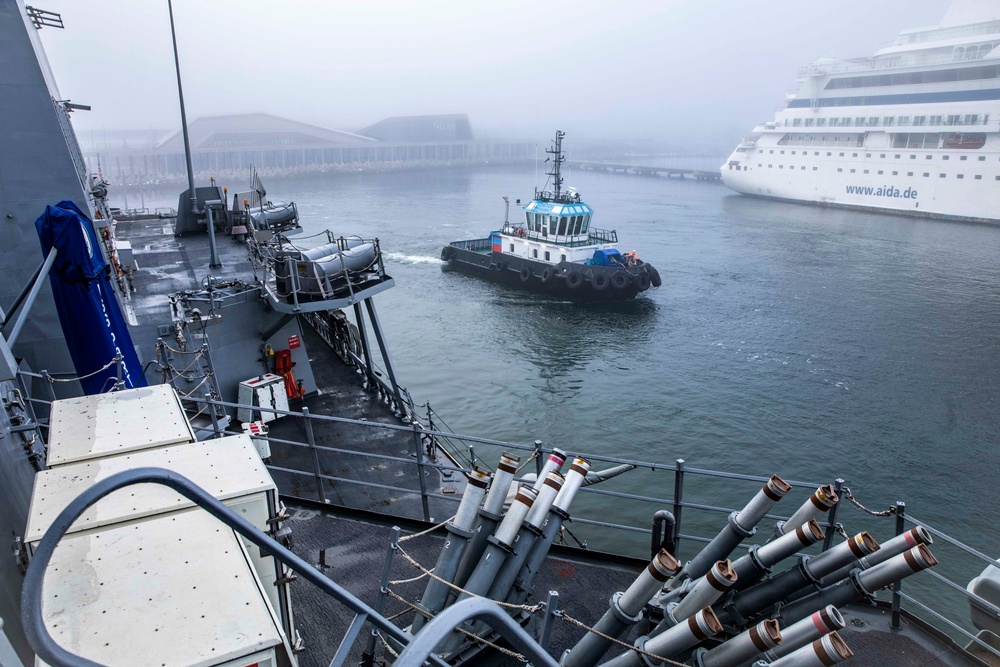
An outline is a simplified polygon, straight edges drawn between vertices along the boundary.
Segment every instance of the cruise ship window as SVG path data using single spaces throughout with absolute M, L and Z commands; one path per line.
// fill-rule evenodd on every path
M 878 175 L 883 175 L 883 170 L 878 170 Z
M 980 161 L 985 161 L 985 156 L 979 156 L 978 159 Z
M 858 153 L 852 153 L 852 157 L 858 157 Z
M 758 167 L 762 167 L 762 163 L 758 163 Z
M 845 154 L 842 152 L 840 152 L 839 155 L 840 157 L 844 157 Z
M 955 177 L 958 179 L 964 179 L 964 175 L 963 174 L 959 174 Z
M 800 170 L 805 170 L 806 167 L 804 165 L 800 167 Z
M 852 168 L 850 171 L 850 173 L 856 173 L 856 170 Z
M 908 176 L 912 177 L 914 174 L 914 172 L 907 172 L 907 176 Z
M 768 167 L 769 168 L 773 168 L 773 164 L 769 164 Z
M 975 175 L 975 180 L 981 180 L 982 178 L 982 176 L 980 175 Z
M 783 169 L 783 165 L 779 165 L 779 169 Z
M 926 158 L 927 160 L 931 160 L 932 159 L 932 155 L 927 155 Z
M 812 169 L 813 171 L 817 171 L 817 167 L 813 166 Z
M 960 161 L 965 161 L 967 160 L 967 156 L 963 155 L 961 156 L 960 157 Z
M 871 158 L 872 156 L 872 154 L 870 153 L 866 153 L 865 156 L 867 158 Z
M 928 172 L 924 172 L 923 175 L 924 178 L 929 177 L 930 174 Z
M 939 176 L 941 178 L 945 178 L 946 176 L 946 174 L 944 173 L 940 173 Z
M 782 150 L 781 149 L 780 154 L 784 154 L 785 152 L 786 151 Z
M 827 152 L 826 154 L 827 156 L 831 156 L 832 154 L 831 152 Z
M 814 151 L 814 156 L 819 156 L 819 152 L 818 151 Z
M 894 157 L 894 159 L 900 159 L 901 157 L 901 155 L 899 154 L 895 154 Z
M 791 151 L 791 154 L 794 155 L 796 154 L 796 151 Z
M 910 159 L 916 159 L 916 155 L 915 154 L 911 154 Z
M 866 169 L 862 172 L 865 174 L 869 174 L 869 170 L 867 169 Z
M 995 180 L 1000 181 L 1000 175 L 999 175 L 995 177 Z
M 838 168 L 837 170 L 838 172 L 842 172 L 843 170 L 842 168 Z
M 901 125 L 909 125 L 910 123 L 910 117 L 908 116 L 900 116 L 898 120 L 898 124 Z
M 898 175 L 898 171 L 893 171 L 892 174 L 893 176 L 897 176 Z
M 949 160 L 951 156 L 945 155 L 943 157 L 942 155 L 942 160 Z

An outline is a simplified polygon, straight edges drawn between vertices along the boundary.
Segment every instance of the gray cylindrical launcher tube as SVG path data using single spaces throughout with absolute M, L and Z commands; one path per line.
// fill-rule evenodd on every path
M 724 529 L 685 566 L 684 573 L 687 577 L 693 579 L 703 576 L 715 562 L 727 558 L 743 539 L 754 534 L 757 525 L 774 505 L 779 500 L 792 488 L 778 476 L 773 476 L 742 510 L 731 513 Z M 675 580 L 676 584 L 681 584 L 678 576 Z
M 828 605 L 823 609 L 815 612 L 810 616 L 781 629 L 782 643 L 764 653 L 764 658 L 772 661 L 789 654 L 825 635 L 845 627 L 845 621 L 837 608 L 832 605 Z
M 769 667 L 826 667 L 846 660 L 854 655 L 846 643 L 838 633 L 834 631 L 791 653 L 770 663 Z
M 503 504 L 515 475 L 520 457 L 503 451 L 482 507 L 479 511 L 477 523 L 453 581 L 457 586 L 463 586 L 485 551 L 488 537 L 493 534 L 502 517 Z M 454 599 L 456 595 L 450 594 L 450 598 Z
M 815 611 L 828 605 L 840 607 L 860 599 L 872 599 L 877 591 L 896 581 L 933 566 L 939 562 L 925 545 L 921 544 L 913 548 L 865 571 L 852 572 L 850 577 L 782 607 L 780 614 L 783 623 L 792 624 L 810 615 Z
M 773 566 L 803 548 L 810 546 L 824 538 L 824 534 L 818 523 L 813 519 L 805 524 L 763 545 L 751 547 L 750 552 L 733 562 L 733 568 L 738 578 L 733 590 L 744 590 L 757 583 L 770 572 Z
M 667 629 L 660 634 L 651 637 L 643 636 L 636 640 L 635 645 L 637 649 L 664 658 L 669 659 L 722 631 L 723 627 L 711 608 L 705 608 L 686 620 Z M 655 662 L 633 650 L 625 653 L 603 664 L 602 667 L 647 667 L 647 665 L 662 664 L 661 662 Z
M 471 535 L 477 514 L 477 509 L 485 494 L 490 475 L 488 471 L 476 469 L 467 475 L 467 485 L 454 519 L 446 525 L 446 529 L 449 533 L 434 568 L 434 573 L 443 580 L 451 582 L 454 577 Z M 451 588 L 437 579 L 429 578 L 419 605 L 424 610 L 432 616 L 444 608 Z M 409 631 L 414 634 L 420 630 L 428 619 L 422 614 L 417 612 Z
M 515 583 L 507 597 L 508 602 L 521 603 L 526 599 L 533 587 L 534 580 L 546 557 L 550 548 L 564 521 L 569 518 L 568 510 L 581 486 L 591 466 L 589 461 L 580 457 L 576 457 L 555 500 L 542 525 L 542 535 L 535 540 L 525 562 L 518 573 Z
M 493 600 L 504 601 L 536 538 L 542 534 L 541 525 L 565 479 L 557 470 L 552 470 L 546 476 L 544 483 L 541 487 L 512 544 L 513 553 L 508 555 L 493 581 L 487 594 Z
M 862 569 L 868 569 L 920 544 L 933 545 L 933 539 L 931 535 L 925 528 L 918 526 L 896 536 L 881 544 L 879 549 L 871 554 L 860 558 L 856 564 L 849 564 L 824 577 L 821 585 L 825 586 L 833 584 L 847 576 L 851 570 L 856 566 Z
M 617 638 L 629 627 L 641 620 L 645 605 L 667 580 L 681 568 L 680 563 L 665 550 L 660 550 L 644 570 L 624 592 L 615 593 L 610 602 L 610 608 L 585 636 L 571 649 L 564 654 L 560 663 L 565 667 L 590 667 L 596 664 L 612 644 L 612 640 L 606 637 Z
M 737 582 L 737 575 L 733 570 L 729 560 L 719 561 L 696 583 L 692 589 L 674 608 L 669 610 L 670 615 L 674 621 L 678 622 L 683 620 L 700 610 L 713 604 Z
M 480 596 L 485 595 L 508 554 L 512 552 L 511 545 L 537 494 L 534 488 L 521 484 L 508 511 L 494 535 L 489 537 L 485 553 L 474 569 L 464 587 L 466 592 L 459 594 L 456 603 L 475 595 Z M 437 648 L 444 655 L 448 655 L 458 649 L 465 636 L 458 632 L 454 632 L 442 641 Z
M 839 497 L 832 485 L 822 485 L 814 492 L 806 502 L 802 504 L 788 520 L 776 524 L 773 539 L 794 529 L 806 523 L 810 520 L 817 520 L 839 502 Z
M 878 543 L 865 531 L 812 558 L 800 558 L 798 565 L 787 570 L 770 579 L 737 594 L 732 603 L 722 614 L 724 623 L 740 617 L 745 618 L 772 604 L 788 598 L 794 593 L 811 585 L 815 587 L 823 576 L 878 549 Z
M 699 655 L 695 661 L 702 667 L 738 667 L 754 657 L 779 645 L 782 641 L 782 634 L 777 620 L 771 619 L 765 619 L 749 629 L 718 646 Z
M 549 472 L 554 470 L 559 471 L 564 463 L 567 456 L 565 452 L 560 449 L 556 448 L 550 454 L 542 468 L 540 473 L 534 482 L 533 487 L 536 491 L 540 490 Z

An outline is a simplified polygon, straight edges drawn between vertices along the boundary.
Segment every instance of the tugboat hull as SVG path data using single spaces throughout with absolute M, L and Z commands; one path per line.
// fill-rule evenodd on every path
M 490 251 L 490 238 L 469 241 L 458 241 L 444 247 L 440 255 L 447 267 L 513 287 L 563 300 L 586 302 L 618 302 L 630 300 L 651 287 L 659 287 L 661 279 L 653 265 L 639 261 L 633 266 L 599 266 L 565 261 L 555 264 Z

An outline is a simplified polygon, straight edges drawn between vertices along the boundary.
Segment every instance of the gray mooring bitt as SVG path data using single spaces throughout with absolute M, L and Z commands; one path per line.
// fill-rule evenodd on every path
M 704 547 L 693 559 L 686 564 L 681 576 L 675 577 L 671 583 L 672 589 L 681 584 L 684 578 L 696 579 L 703 576 L 717 562 L 727 558 L 742 540 L 753 535 L 757 525 L 777 502 L 790 490 L 791 486 L 775 474 L 771 478 L 743 509 L 730 514 L 726 525 L 709 544 Z
M 921 544 L 911 549 L 867 570 L 854 570 L 849 577 L 830 586 L 782 607 L 780 613 L 781 622 L 791 624 L 809 616 L 817 610 L 832 605 L 839 608 L 860 599 L 874 599 L 875 592 L 895 582 L 925 569 L 935 566 L 938 562 L 926 545 Z
M 614 594 L 609 603 L 609 608 L 588 633 L 578 641 L 576 645 L 564 653 L 560 662 L 565 667 L 591 667 L 597 664 L 613 643 L 608 637 L 617 638 L 626 630 L 637 623 L 643 618 L 643 608 L 668 579 L 680 570 L 681 564 L 665 550 L 661 550 L 625 591 Z
M 444 581 L 451 582 L 456 572 L 461 558 L 472 535 L 477 509 L 485 494 L 490 475 L 488 471 L 474 470 L 467 475 L 467 484 L 454 519 L 445 526 L 448 534 L 433 571 L 439 577 Z M 432 616 L 439 612 L 445 606 L 450 590 L 449 585 L 430 577 L 418 606 Z M 423 614 L 417 613 L 414 617 L 410 630 L 411 634 L 418 632 L 428 620 Z

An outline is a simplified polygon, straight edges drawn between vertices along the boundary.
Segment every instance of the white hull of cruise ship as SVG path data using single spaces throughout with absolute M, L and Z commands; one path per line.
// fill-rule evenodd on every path
M 721 168 L 722 182 L 742 194 L 808 203 L 925 216 L 1000 222 L 1000 21 L 997 16 L 969 24 L 967 11 L 955 13 L 955 6 L 940 27 L 903 32 L 893 45 L 868 58 L 849 60 L 820 60 L 799 72 L 798 90 L 774 120 L 753 129 Z M 964 20 L 957 25 L 948 21 L 953 15 Z M 988 8 L 985 13 L 1000 14 L 1000 10 Z

